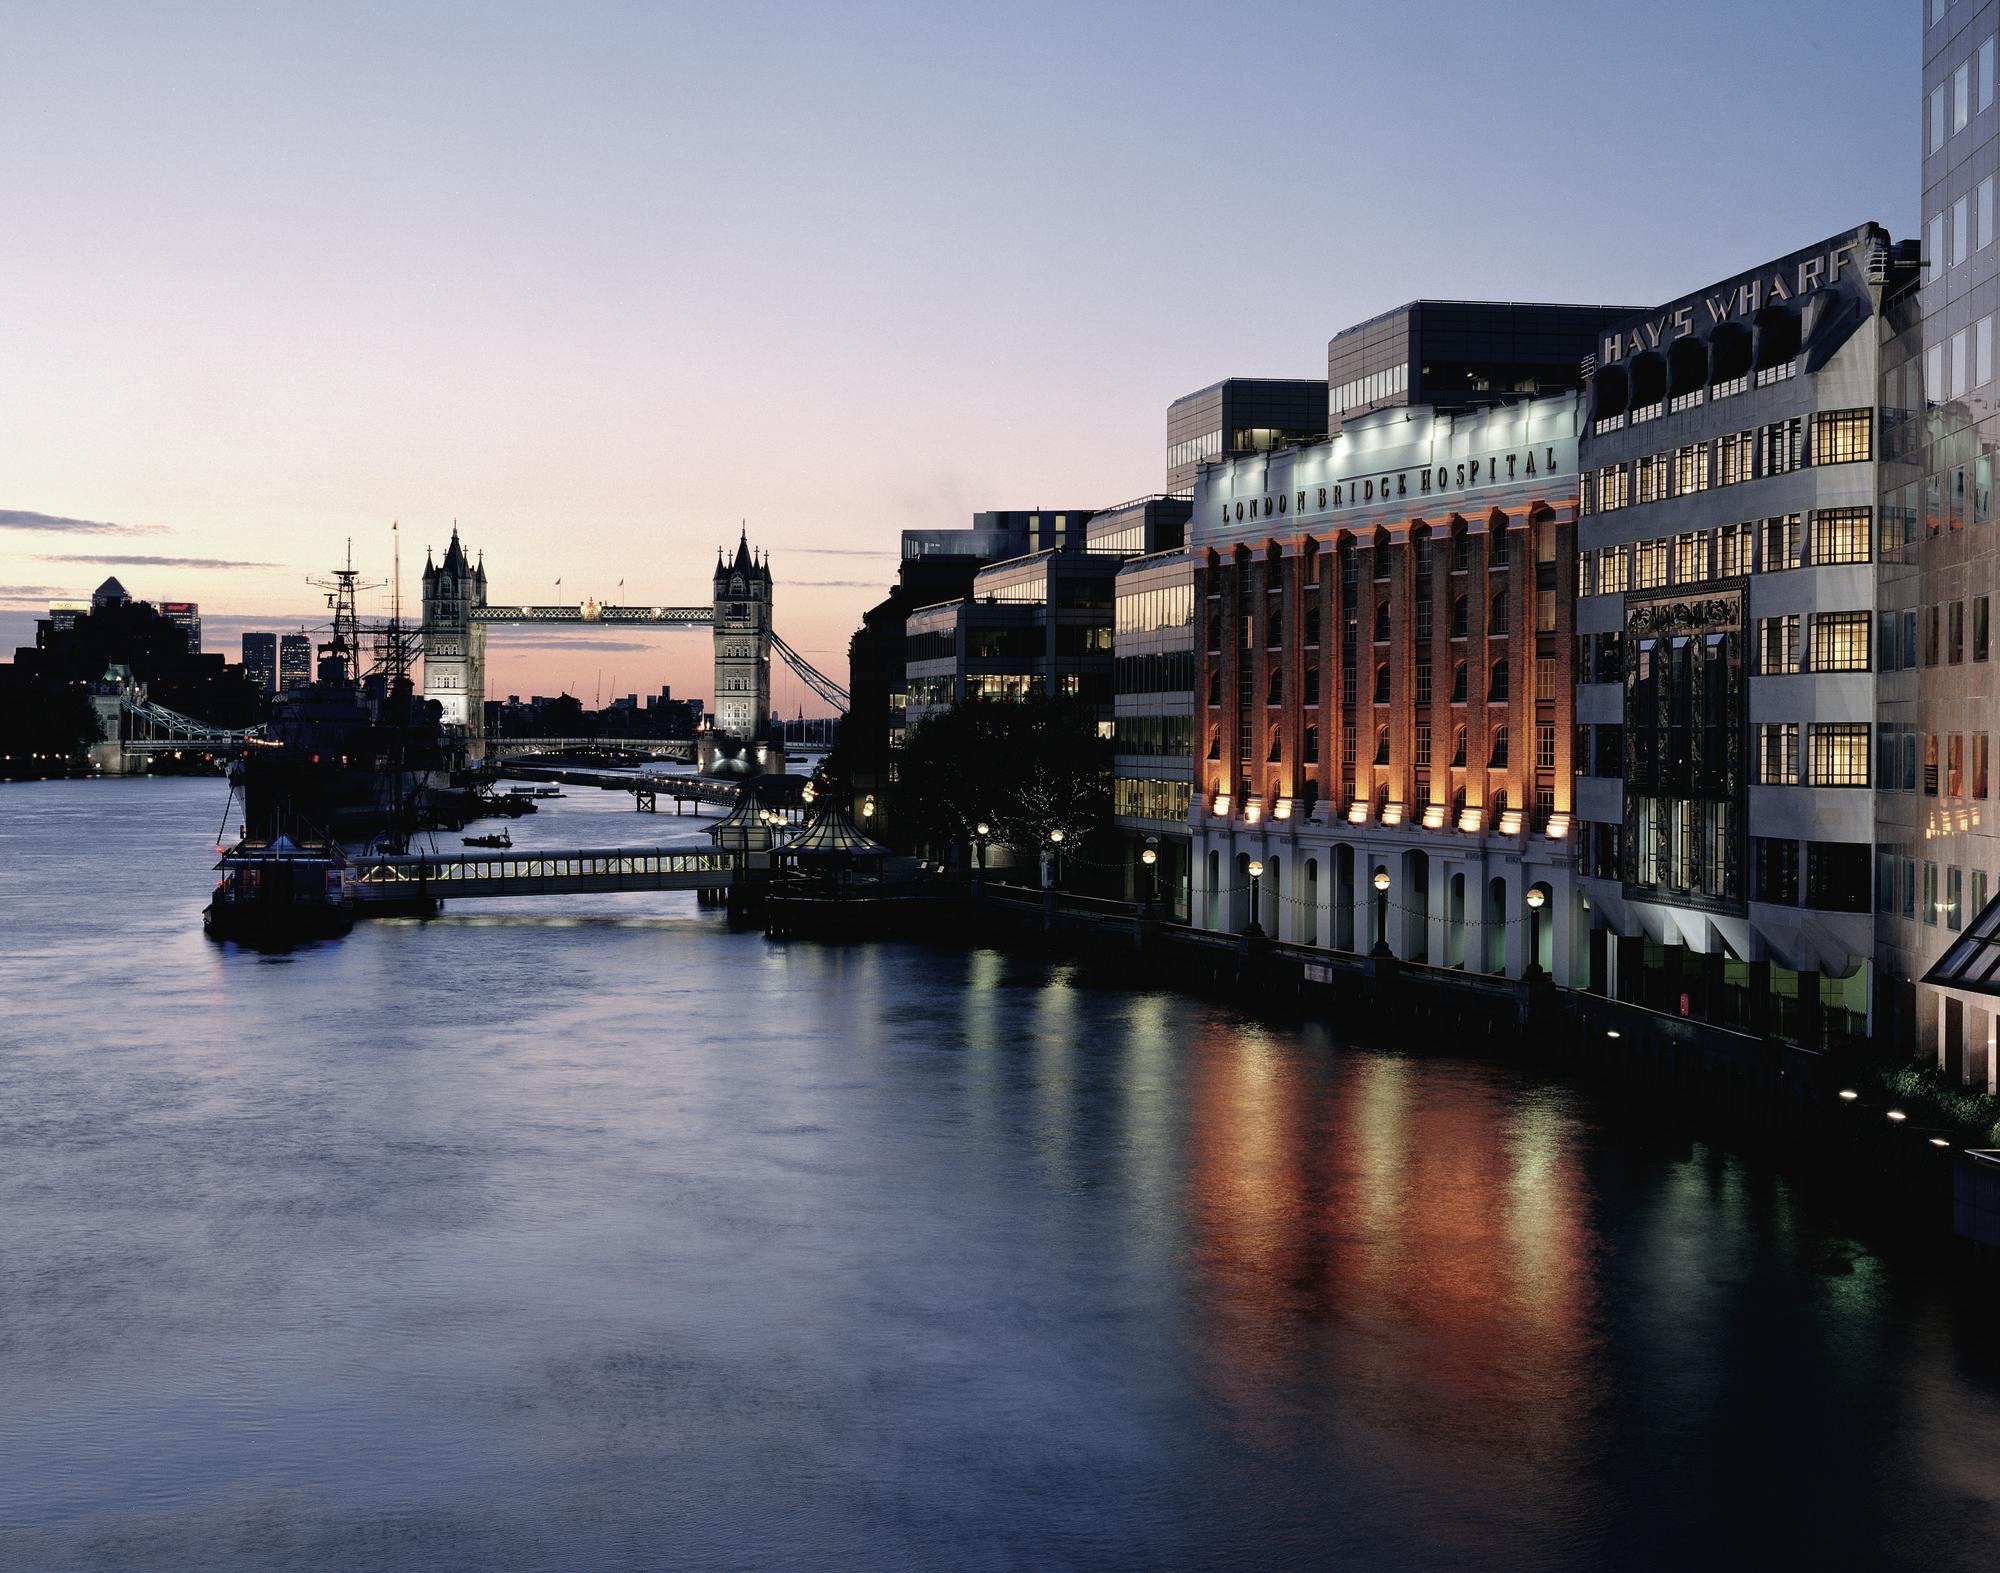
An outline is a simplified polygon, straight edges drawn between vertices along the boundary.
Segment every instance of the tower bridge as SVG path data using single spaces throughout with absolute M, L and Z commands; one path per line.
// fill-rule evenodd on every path
M 711 731 L 702 757 L 741 759 L 744 768 L 759 768 L 768 752 L 782 750 L 771 729 L 770 662 L 774 652 L 823 700 L 843 714 L 849 706 L 847 690 L 808 663 L 774 628 L 774 582 L 768 558 L 752 551 L 743 532 L 733 559 L 719 553 L 707 605 L 610 605 L 589 598 L 574 604 L 517 605 L 490 602 L 483 556 L 469 558 L 455 528 L 441 564 L 427 559 L 423 575 L 424 696 L 439 702 L 445 724 L 464 733 L 473 755 L 482 756 L 487 633 L 491 628 L 517 626 L 592 628 L 709 628 L 712 637 L 714 682 Z

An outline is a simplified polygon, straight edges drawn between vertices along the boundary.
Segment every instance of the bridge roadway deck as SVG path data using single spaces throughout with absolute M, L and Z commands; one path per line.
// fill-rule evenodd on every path
M 495 897 L 640 891 L 727 889 L 737 877 L 743 857 L 732 852 L 651 847 L 511 850 L 363 856 L 354 863 L 357 906 Z

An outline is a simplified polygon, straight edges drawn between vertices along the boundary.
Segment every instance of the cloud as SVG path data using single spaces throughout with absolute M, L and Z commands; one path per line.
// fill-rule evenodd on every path
M 165 533 L 163 526 L 128 525 L 48 515 L 32 511 L 13 509 L 0 509 L 0 528 L 76 534 L 111 535 L 149 535 Z
M 106 566 L 147 566 L 210 570 L 273 569 L 285 566 L 277 563 L 203 558 L 118 554 L 114 555 L 86 555 L 40 554 L 38 560 L 54 563 L 67 563 Z
M 888 587 L 876 581 L 783 579 L 779 582 L 785 589 L 811 588 L 872 589 L 886 591 Z
M 66 587 L 35 585 L 0 585 L 0 603 L 41 604 L 53 599 L 60 599 L 74 595 L 73 589 Z
M 828 555 L 876 558 L 895 558 L 901 554 L 896 549 L 872 549 L 804 546 L 806 547 L 773 547 L 774 553 L 795 553 L 803 555 Z

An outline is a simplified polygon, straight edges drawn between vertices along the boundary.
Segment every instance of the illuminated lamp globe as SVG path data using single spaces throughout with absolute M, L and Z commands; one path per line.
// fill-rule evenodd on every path
M 1059 845 L 1065 840 L 1065 833 L 1061 827 L 1056 827 L 1050 831 L 1049 836 L 1051 843 Z
M 1150 867 L 1156 863 L 1158 855 L 1156 851 L 1150 847 L 1143 850 L 1141 854 L 1141 860 L 1143 864 Z
M 990 828 L 988 823 L 984 821 L 980 821 L 975 827 L 975 832 L 978 836 L 983 837 L 987 836 L 990 832 Z
M 1546 896 L 1540 886 L 1529 889 L 1525 899 L 1527 905 L 1532 909 L 1538 910 L 1545 904 Z
M 1253 879 L 1261 877 L 1264 871 L 1264 866 L 1261 860 L 1252 859 L 1248 865 L 1248 872 Z
M 1385 892 L 1390 888 L 1391 878 L 1386 868 L 1378 867 L 1373 876 L 1372 881 L 1373 887 L 1379 892 Z

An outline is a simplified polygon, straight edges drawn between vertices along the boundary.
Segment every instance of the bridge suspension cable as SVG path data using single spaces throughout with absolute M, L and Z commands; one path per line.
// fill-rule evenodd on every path
M 843 715 L 850 707 L 850 696 L 847 690 L 822 673 L 790 646 L 773 630 L 769 636 L 772 648 L 817 696 Z

